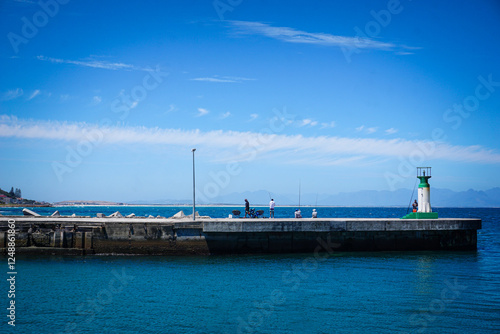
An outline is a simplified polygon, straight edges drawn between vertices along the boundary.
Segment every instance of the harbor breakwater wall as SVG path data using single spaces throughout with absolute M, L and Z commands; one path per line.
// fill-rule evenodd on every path
M 335 251 L 475 250 L 477 246 L 477 230 L 481 228 L 481 220 L 457 218 L 423 219 L 342 218 L 318 219 L 307 218 L 299 219 L 202 219 L 198 220 L 158 218 L 87 218 L 61 217 L 17 217 L 0 217 L 0 253 L 7 254 L 9 235 L 9 228 L 14 226 L 16 253 L 85 255 L 86 254 L 139 254 L 162 255 L 280 253 Z

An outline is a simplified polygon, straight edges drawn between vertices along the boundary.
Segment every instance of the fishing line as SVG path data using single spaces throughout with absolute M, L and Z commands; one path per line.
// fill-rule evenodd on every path
M 409 203 L 406 214 L 408 214 L 409 209 L 411 205 L 411 202 L 413 198 L 414 193 L 417 183 L 420 180 L 417 178 L 413 189 L 411 197 Z

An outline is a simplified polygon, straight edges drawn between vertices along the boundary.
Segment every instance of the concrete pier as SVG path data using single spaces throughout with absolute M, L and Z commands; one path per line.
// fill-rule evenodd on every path
M 139 254 L 178 255 L 201 254 L 280 253 L 308 252 L 321 251 L 379 251 L 430 250 L 475 250 L 477 246 L 477 230 L 481 228 L 481 220 L 452 218 L 403 220 L 399 219 L 355 218 L 305 219 L 201 219 L 194 221 L 186 219 L 146 218 L 83 218 L 61 217 L 1 217 L 0 218 L 0 252 L 5 254 L 7 250 L 8 221 L 15 221 L 16 253 L 51 254 Z

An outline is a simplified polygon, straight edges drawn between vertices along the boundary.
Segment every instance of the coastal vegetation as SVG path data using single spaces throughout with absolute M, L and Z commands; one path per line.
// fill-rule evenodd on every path
M 33 206 L 51 206 L 51 204 L 46 202 L 41 202 L 34 200 L 22 198 L 22 192 L 20 188 L 11 187 L 10 191 L 7 191 L 0 189 L 0 206 L 28 206 L 26 205 Z

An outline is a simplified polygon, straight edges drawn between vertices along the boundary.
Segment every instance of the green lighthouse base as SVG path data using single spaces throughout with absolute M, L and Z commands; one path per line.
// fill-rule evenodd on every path
M 400 219 L 438 219 L 438 213 L 436 212 L 411 212 Z

